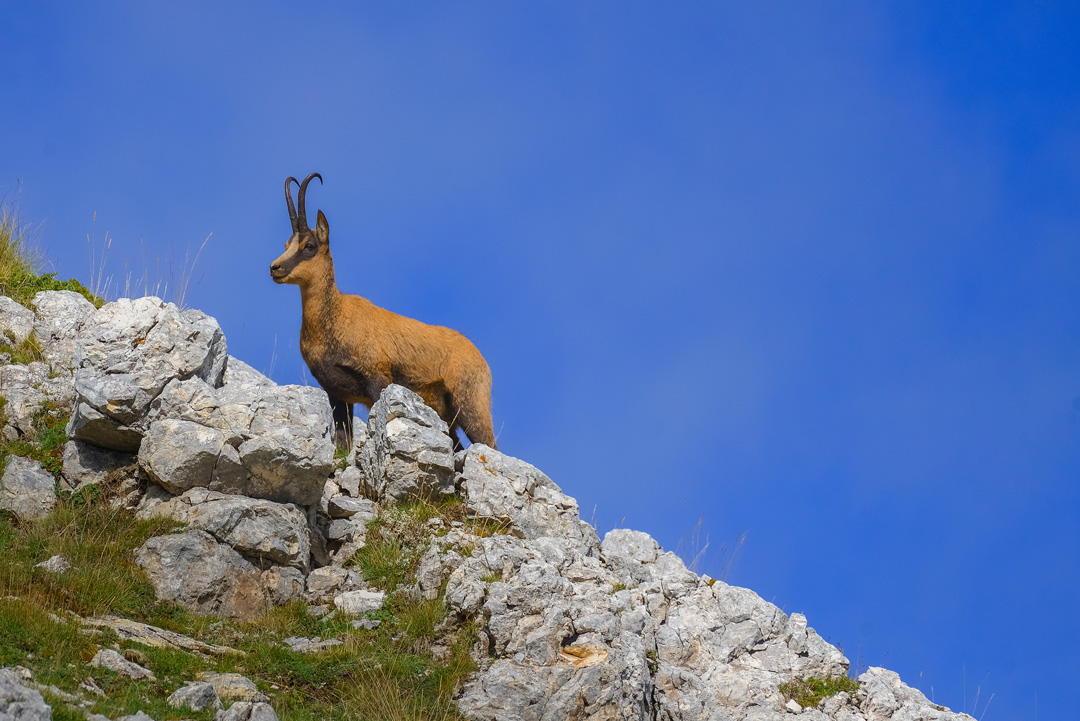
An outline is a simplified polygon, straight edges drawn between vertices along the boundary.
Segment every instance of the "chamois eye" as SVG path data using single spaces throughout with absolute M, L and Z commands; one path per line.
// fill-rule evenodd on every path
M 314 251 L 316 247 L 314 243 L 310 242 L 308 242 L 305 246 L 305 250 L 310 251 Z

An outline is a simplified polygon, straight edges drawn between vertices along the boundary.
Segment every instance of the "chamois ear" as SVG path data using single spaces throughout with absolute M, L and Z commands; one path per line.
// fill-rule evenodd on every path
M 316 235 L 320 242 L 324 243 L 328 243 L 329 228 L 325 216 L 321 210 L 319 210 L 317 216 L 317 222 L 315 231 Z

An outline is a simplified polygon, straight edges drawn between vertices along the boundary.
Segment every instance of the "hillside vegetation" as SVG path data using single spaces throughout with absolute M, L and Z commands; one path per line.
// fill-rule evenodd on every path
M 239 673 L 254 681 L 282 719 L 459 719 L 451 694 L 475 665 L 468 654 L 474 641 L 471 627 L 437 627 L 447 616 L 441 601 L 415 602 L 393 593 L 397 586 L 410 583 L 416 561 L 425 550 L 424 535 L 407 530 L 438 512 L 433 506 L 415 506 L 376 524 L 400 530 L 366 546 L 350 565 L 391 592 L 383 609 L 370 615 L 373 628 L 354 628 L 350 618 L 296 601 L 246 621 L 199 616 L 174 603 L 158 601 L 144 573 L 134 562 L 134 551 L 149 538 L 181 527 L 170 519 L 137 520 L 120 502 L 121 478 L 60 495 L 55 509 L 41 520 L 23 522 L 7 511 L 0 511 L 0 665 L 27 667 L 58 721 L 84 718 L 87 711 L 115 719 L 141 711 L 158 720 L 214 718 L 214 709 L 199 711 L 169 706 L 167 697 L 203 672 Z M 99 308 L 104 303 L 77 280 L 59 281 L 53 273 L 40 274 L 41 264 L 16 213 L 6 208 L 0 215 L 0 293 L 28 307 L 39 290 L 77 291 Z M 59 482 L 68 417 L 47 403 L 35 415 L 35 433 L 0 441 L 0 473 L 11 455 L 37 459 Z M 114 630 L 88 625 L 87 620 L 114 615 L 173 631 L 202 642 L 233 649 L 217 655 L 151 646 L 121 637 Z M 115 648 L 153 673 L 153 678 L 138 680 L 89 664 L 102 648 Z M 42 360 L 33 337 L 19 344 L 0 337 L 0 350 L 16 365 Z M 283 639 L 341 640 L 319 652 L 293 651 Z M 53 556 L 62 556 L 71 566 L 58 572 L 41 565 Z M 4 428 L 6 399 L 0 387 L 0 428 Z M 439 660 L 429 651 L 438 642 Z

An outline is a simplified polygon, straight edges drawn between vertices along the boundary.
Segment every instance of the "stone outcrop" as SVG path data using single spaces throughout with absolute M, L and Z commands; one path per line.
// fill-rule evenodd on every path
M 197 487 L 277 501 L 309 504 L 319 500 L 327 477 L 333 470 L 332 414 L 325 393 L 315 387 L 281 386 L 237 374 L 236 379 L 216 390 L 198 378 L 170 382 L 153 402 L 148 417 L 148 430 L 139 452 L 139 462 L 153 480 L 175 494 Z
M 373 538 L 388 540 L 399 505 L 432 498 L 457 509 L 455 519 L 429 518 L 411 531 L 420 556 L 411 576 L 396 592 L 417 600 L 442 600 L 448 610 L 447 629 L 468 623 L 478 632 L 477 671 L 459 692 L 458 709 L 469 720 L 654 719 L 668 721 L 754 721 L 795 716 L 811 721 L 951 721 L 962 716 L 936 706 L 884 668 L 862 673 L 858 692 L 837 694 L 808 709 L 784 697 L 779 686 L 794 679 L 847 675 L 850 663 L 796 612 L 789 615 L 751 591 L 694 573 L 645 533 L 618 528 L 600 540 L 594 528 L 580 519 L 577 502 L 536 467 L 478 443 L 455 455 L 447 426 L 414 392 L 392 384 L 375 403 L 368 423 L 355 423 L 353 448 L 340 465 L 334 459 L 330 405 L 320 388 L 280 386 L 227 353 L 225 339 L 214 318 L 150 298 L 116 301 L 96 310 L 75 294 L 38 294 L 33 311 L 13 309 L 0 333 L 36 335 L 47 360 L 23 366 L 0 366 L 0 396 L 7 397 L 4 438 L 29 434 L 44 403 L 71 410 L 61 485 L 71 490 L 127 477 L 141 517 L 164 516 L 184 525 L 180 531 L 149 539 L 135 554 L 159 597 L 182 604 L 198 613 L 247 618 L 275 604 L 303 598 L 312 614 L 364 615 L 383 608 L 388 590 L 370 586 L 347 561 Z M 176 691 L 169 703 L 192 709 L 220 708 L 221 699 L 236 701 L 217 719 L 277 719 L 251 681 L 209 673 Z M 57 480 L 33 461 L 12 457 L 0 482 L 0 505 L 29 520 L 49 512 Z M 18 671 L 1 670 L 0 718 L 48 718 L 49 708 Z M 122 619 L 83 619 L 85 623 L 113 629 L 122 638 L 180 649 L 200 642 Z M 341 638 L 296 638 L 283 642 L 306 654 L 342 646 Z M 97 663 L 130 663 L 108 648 L 99 650 Z M 369 616 L 348 621 L 370 630 L 380 622 Z M 203 653 L 231 653 L 233 649 L 206 646 Z
M 19 437 L 34 434 L 36 416 L 45 408 L 57 409 L 63 412 L 70 410 L 74 396 L 70 375 L 57 374 L 47 363 L 38 361 L 25 365 L 0 365 L 0 397 L 6 398 L 4 412 L 6 424 L 2 431 L 4 440 L 13 440 Z
M 371 495 L 394 503 L 416 498 L 444 497 L 453 493 L 455 472 L 453 448 L 447 424 L 413 392 L 401 386 L 390 385 L 371 408 L 361 458 L 361 462 Z
M 229 495 L 202 488 L 195 488 L 149 509 L 140 515 L 170 517 L 190 528 L 203 530 L 211 534 L 218 543 L 224 544 L 252 559 L 258 559 L 268 564 L 287 566 L 306 572 L 309 566 L 310 540 L 306 515 L 296 505 L 279 503 L 238 495 Z
M 584 552 L 595 551 L 599 541 L 595 529 L 580 519 L 576 500 L 564 494 L 554 482 L 532 465 L 501 453 L 481 444 L 474 444 L 465 452 L 461 486 L 468 507 L 477 517 L 503 525 L 507 532 L 526 539 L 554 536 L 570 540 Z
M 0 296 L 0 342 L 15 345 L 22 343 L 30 337 L 34 330 L 35 314 L 15 301 L 8 297 Z
M 32 302 L 35 315 L 33 333 L 42 348 L 42 353 L 55 372 L 69 376 L 73 371 L 73 359 L 77 336 L 87 321 L 98 310 L 81 294 L 71 291 L 42 291 L 35 295 Z
M 121 299 L 105 305 L 86 320 L 76 340 L 73 359 L 77 400 L 68 428 L 69 437 L 120 451 L 135 452 L 147 428 L 147 417 L 150 405 L 170 381 L 197 377 L 212 387 L 221 386 L 227 360 L 226 340 L 216 321 L 198 310 L 182 310 L 155 297 L 135 299 Z

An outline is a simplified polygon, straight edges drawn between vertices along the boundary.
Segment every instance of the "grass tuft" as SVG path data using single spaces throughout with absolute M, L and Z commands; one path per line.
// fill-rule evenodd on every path
M 67 441 L 65 430 L 68 420 L 66 415 L 58 412 L 54 404 L 48 403 L 34 413 L 32 420 L 33 432 L 27 437 L 9 441 L 0 440 L 0 474 L 6 466 L 8 457 L 13 455 L 26 457 L 37 461 L 55 477 L 59 477 L 62 467 L 63 448 Z M 5 413 L 6 399 L 0 398 L 0 427 L 4 426 L 7 419 Z
M 827 697 L 833 696 L 844 691 L 853 696 L 859 687 L 858 681 L 847 676 L 831 676 L 824 679 L 809 677 L 805 679 L 796 680 L 780 685 L 779 690 L 787 700 L 793 700 L 803 707 L 816 707 L 821 700 Z
M 81 294 L 97 307 L 101 307 L 105 301 L 93 294 L 76 279 L 56 280 L 56 273 L 40 274 L 42 263 L 40 252 L 31 246 L 29 239 L 30 228 L 20 218 L 17 212 L 9 206 L 0 208 L 0 295 L 7 296 L 24 306 L 29 307 L 36 292 L 51 290 L 70 290 Z

